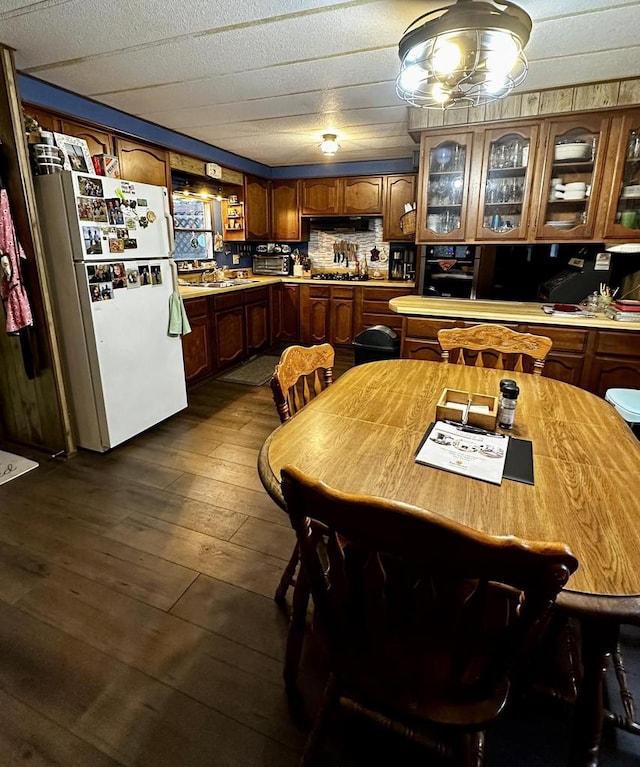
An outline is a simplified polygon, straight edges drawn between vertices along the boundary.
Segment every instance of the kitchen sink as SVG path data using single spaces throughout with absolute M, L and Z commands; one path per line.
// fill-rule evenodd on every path
M 229 280 L 209 282 L 199 282 L 190 283 L 189 287 L 218 288 L 230 287 L 252 283 L 256 283 L 260 280 L 246 279 L 229 279 Z

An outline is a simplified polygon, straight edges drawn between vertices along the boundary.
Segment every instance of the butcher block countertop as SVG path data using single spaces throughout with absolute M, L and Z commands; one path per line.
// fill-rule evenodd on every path
M 482 300 L 471 300 L 423 297 L 414 295 L 392 298 L 389 303 L 391 310 L 401 315 L 419 317 L 448 318 L 466 320 L 476 320 L 484 322 L 537 324 L 598 329 L 608 329 L 630 331 L 640 331 L 640 322 L 620 322 L 599 314 L 594 318 L 569 314 L 546 314 L 542 308 L 543 304 L 534 302 L 513 302 Z

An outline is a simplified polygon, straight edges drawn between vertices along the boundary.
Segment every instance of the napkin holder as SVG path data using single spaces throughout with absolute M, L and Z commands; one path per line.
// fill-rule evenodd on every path
M 467 403 L 471 400 L 467 418 L 467 424 L 494 432 L 497 424 L 498 404 L 498 397 L 446 388 L 442 392 L 436 406 L 436 420 L 445 420 L 461 422 Z M 482 412 L 478 412 L 473 408 L 482 407 Z

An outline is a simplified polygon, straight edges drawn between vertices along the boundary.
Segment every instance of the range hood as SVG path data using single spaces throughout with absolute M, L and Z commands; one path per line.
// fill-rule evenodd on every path
M 375 217 L 359 216 L 333 216 L 329 217 L 310 217 L 310 224 L 311 228 L 323 231 L 348 234 L 358 232 L 369 231 L 373 229 L 373 221 Z

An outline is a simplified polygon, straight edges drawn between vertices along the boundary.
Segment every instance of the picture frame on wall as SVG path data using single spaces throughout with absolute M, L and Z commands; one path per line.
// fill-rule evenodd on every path
M 63 153 L 64 159 L 63 169 L 83 172 L 89 174 L 94 174 L 95 172 L 90 152 L 86 140 L 64 134 L 54 133 L 54 137 L 56 145 Z

